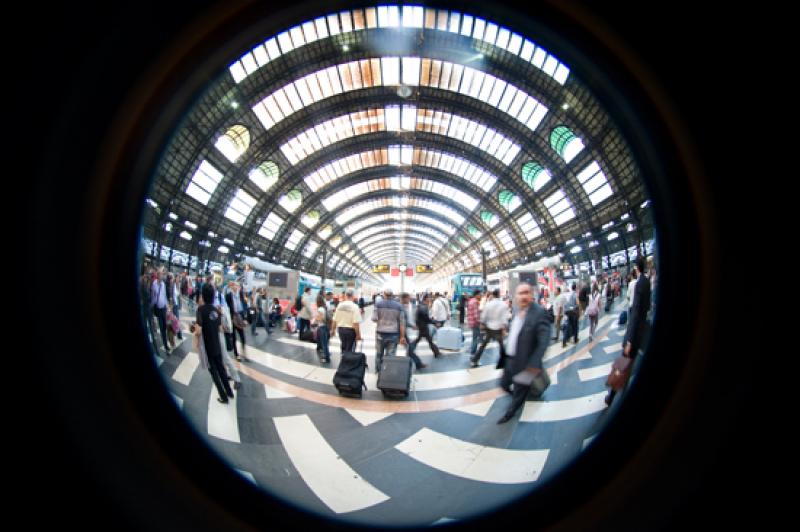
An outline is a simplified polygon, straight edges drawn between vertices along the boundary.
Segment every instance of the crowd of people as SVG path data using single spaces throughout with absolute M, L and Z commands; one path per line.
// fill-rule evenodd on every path
M 365 302 L 351 287 L 337 295 L 322 291 L 315 295 L 309 286 L 292 304 L 286 316 L 278 298 L 269 298 L 265 287 L 255 288 L 253 269 L 247 264 L 241 276 L 235 263 L 225 276 L 218 270 L 191 280 L 187 271 L 174 275 L 165 269 L 145 268 L 140 281 L 143 321 L 155 351 L 166 357 L 175 347 L 174 337 L 184 338 L 178 319 L 185 305 L 196 315 L 191 327 L 195 349 L 200 355 L 202 367 L 208 368 L 223 404 L 234 396 L 228 380 L 238 389 L 241 382 L 234 360 L 247 362 L 245 329 L 249 326 L 252 337 L 258 335 L 257 328 L 263 327 L 267 335 L 284 320 L 287 332 L 305 338 L 313 337 L 322 363 L 331 363 L 330 338 L 335 334 L 339 336 L 342 352 L 354 351 L 361 340 Z M 496 367 L 505 369 L 499 385 L 513 396 L 511 405 L 499 423 L 507 422 L 516 413 L 535 383 L 548 379 L 541 363 L 544 350 L 561 336 L 562 347 L 569 341 L 579 342 L 578 330 L 581 318 L 588 320 L 590 341 L 594 339 L 600 315 L 610 311 L 615 299 L 624 296 L 627 325 L 623 346 L 624 355 L 633 359 L 645 344 L 653 300 L 656 270 L 641 257 L 636 260 L 635 268 L 623 279 L 618 273 L 600 275 L 589 282 L 574 282 L 557 287 L 554 294 L 525 283 L 518 285 L 513 296 L 501 297 L 499 288 L 485 293 L 478 289 L 464 298 L 459 306 L 458 321 L 472 331 L 469 362 L 472 368 L 478 367 L 488 343 L 497 342 L 500 354 Z M 396 356 L 398 347 L 402 345 L 418 371 L 428 367 L 415 352 L 420 341 L 426 340 L 436 359 L 442 355 L 436 341 L 436 331 L 451 322 L 451 304 L 447 293 L 401 293 L 397 299 L 389 287 L 373 296 L 376 349 L 376 372 L 380 371 L 383 357 Z M 605 399 L 609 405 L 615 394 L 613 389 Z M 410 330 L 416 330 L 416 338 L 412 342 Z M 222 349 L 220 332 L 227 348 Z

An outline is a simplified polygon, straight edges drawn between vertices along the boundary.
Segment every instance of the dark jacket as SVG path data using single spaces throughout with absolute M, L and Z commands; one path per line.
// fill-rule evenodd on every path
M 536 303 L 531 304 L 526 313 L 525 319 L 517 340 L 515 356 L 508 359 L 506 363 L 509 370 L 513 374 L 519 373 L 528 367 L 539 368 L 543 367 L 542 359 L 551 339 L 551 324 L 544 309 Z
M 429 314 L 429 310 L 427 305 L 423 303 L 419 303 L 417 306 L 416 315 L 416 319 L 415 323 L 419 331 L 427 331 L 428 325 L 432 323 L 432 321 Z
M 623 346 L 629 341 L 632 346 L 631 357 L 635 357 L 639 348 L 642 347 L 648 324 L 646 321 L 647 314 L 650 309 L 651 293 L 650 282 L 648 277 L 644 275 L 640 275 L 635 286 L 633 300 L 625 336 L 623 342 Z

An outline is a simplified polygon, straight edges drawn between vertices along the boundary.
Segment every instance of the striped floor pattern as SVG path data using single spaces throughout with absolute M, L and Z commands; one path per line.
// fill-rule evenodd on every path
M 468 368 L 469 332 L 464 350 L 435 360 L 426 346 L 417 351 L 432 367 L 412 374 L 413 395 L 405 401 L 387 401 L 374 394 L 343 403 L 332 386 L 339 341 L 331 342 L 333 365 L 320 364 L 313 345 L 279 332 L 254 338 L 247 331 L 249 363 L 239 364 L 243 385 L 228 404 L 220 404 L 208 371 L 201 369 L 198 356 L 186 341 L 165 360 L 155 357 L 178 405 L 241 475 L 243 480 L 287 498 L 311 511 L 363 524 L 390 526 L 423 526 L 457 521 L 488 510 L 522 494 L 558 470 L 589 444 L 604 420 L 604 378 L 621 347 L 621 333 L 616 326 L 616 313 L 602 317 L 593 342 L 588 342 L 588 326 L 580 331 L 581 343 L 563 348 L 559 341 L 548 348 L 545 365 L 553 383 L 540 400 L 527 401 L 515 419 L 504 425 L 497 425 L 511 398 L 496 386 L 502 371 L 495 369 L 497 346 L 487 347 L 479 368 Z M 364 352 L 374 361 L 374 330 L 366 320 L 364 327 Z M 371 393 L 376 394 L 376 375 L 369 371 L 365 378 Z

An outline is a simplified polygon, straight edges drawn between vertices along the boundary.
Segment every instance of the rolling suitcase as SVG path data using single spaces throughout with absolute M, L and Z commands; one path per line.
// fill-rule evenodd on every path
M 377 386 L 382 392 L 384 397 L 397 398 L 404 398 L 409 395 L 411 375 L 411 369 L 412 361 L 409 357 L 401 356 L 388 356 L 383 358 L 378 379 Z
M 366 355 L 361 352 L 343 352 L 341 356 L 341 360 L 333 379 L 333 383 L 341 395 L 346 397 L 361 398 L 363 390 L 367 389 L 366 384 L 364 382 L 364 376 L 367 368 Z
M 317 341 L 315 337 L 314 331 L 310 329 L 305 329 L 299 336 L 299 340 L 307 342 L 316 343 Z
M 459 350 L 462 348 L 463 335 L 461 329 L 454 327 L 449 327 L 445 326 L 438 329 L 436 337 L 436 344 L 440 349 Z
M 618 320 L 618 325 L 623 326 L 621 325 L 626 325 L 628 316 L 627 310 L 623 310 L 620 314 Z

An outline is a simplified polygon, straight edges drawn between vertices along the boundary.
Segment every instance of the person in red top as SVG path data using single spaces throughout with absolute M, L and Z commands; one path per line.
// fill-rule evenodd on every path
M 473 357 L 476 353 L 478 345 L 481 340 L 480 317 L 480 310 L 479 306 L 481 297 L 481 290 L 475 290 L 467 305 L 467 324 L 472 330 L 472 343 L 470 353 Z

